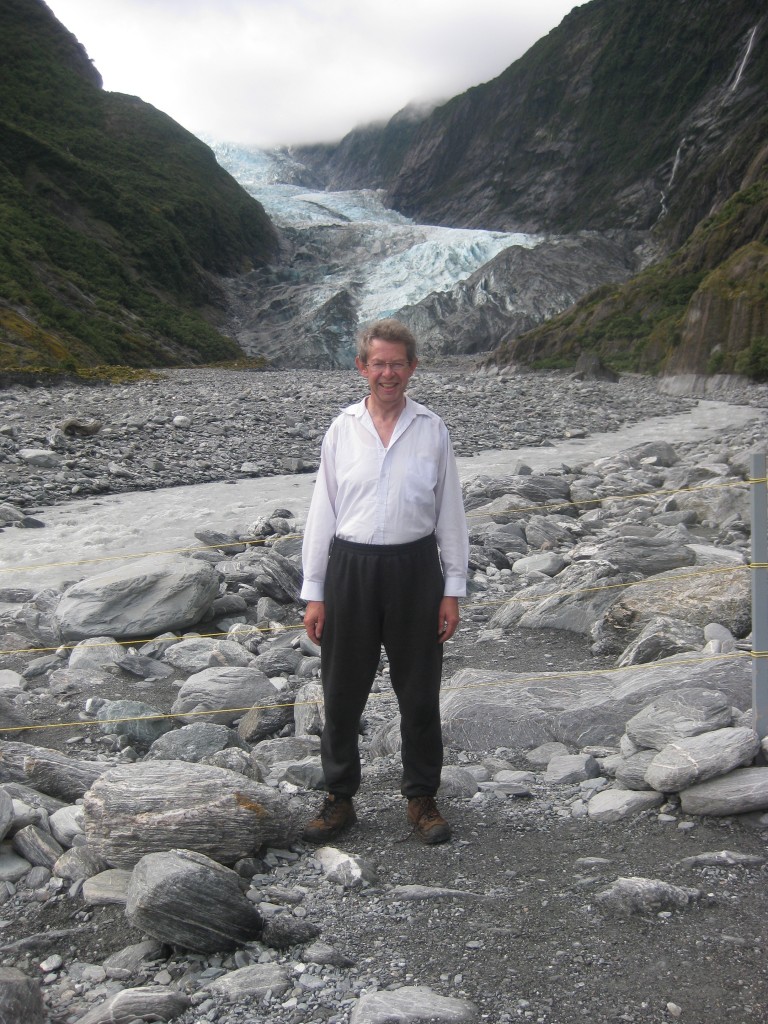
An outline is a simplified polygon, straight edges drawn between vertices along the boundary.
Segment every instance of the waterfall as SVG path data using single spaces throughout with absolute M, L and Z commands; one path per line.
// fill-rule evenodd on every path
M 665 189 L 660 189 L 660 212 L 655 223 L 657 223 L 667 215 L 668 211 L 667 201 L 668 193 L 672 186 L 681 161 L 683 150 L 689 140 L 685 135 L 681 140 L 678 146 L 673 160 L 673 164 L 667 184 Z
M 734 92 L 739 84 L 749 58 L 757 31 L 758 25 L 752 28 L 748 38 L 745 51 L 735 75 L 734 79 L 729 89 L 729 92 Z
M 667 189 L 671 188 L 677 172 L 681 160 L 682 150 L 688 140 L 684 136 L 677 148 L 675 155 L 669 180 L 667 184 Z

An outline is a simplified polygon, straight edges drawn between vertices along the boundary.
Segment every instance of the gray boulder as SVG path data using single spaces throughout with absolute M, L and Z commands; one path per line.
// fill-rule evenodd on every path
M 245 713 L 238 723 L 237 734 L 241 741 L 247 744 L 257 743 L 279 732 L 294 720 L 293 696 L 290 692 L 284 691 L 276 694 L 270 704 L 258 704 Z
M 126 655 L 124 648 L 117 642 L 114 636 L 96 636 L 82 641 L 73 647 L 69 659 L 68 667 L 70 671 L 106 673 L 119 673 L 121 665 Z
M 324 718 L 323 692 L 321 684 L 316 682 L 309 682 L 302 685 L 296 694 L 294 713 L 296 735 L 301 737 L 318 736 L 322 733 Z
M 162 957 L 163 949 L 162 944 L 152 938 L 136 943 L 130 944 L 107 957 L 102 963 L 108 978 L 123 981 L 129 979 L 141 969 L 147 961 L 156 960 Z
M 302 577 L 301 570 L 295 562 L 274 550 L 270 550 L 258 563 L 258 573 L 256 580 L 259 588 L 266 596 L 271 597 L 280 603 L 295 602 L 299 601 L 302 583 Z
M 218 593 L 219 578 L 212 568 L 203 561 L 181 556 L 173 556 L 165 558 L 150 558 L 134 561 L 107 572 L 82 580 L 65 591 L 56 610 L 55 619 L 63 640 L 76 640 L 106 635 L 118 638 L 154 635 L 169 630 L 184 629 L 196 623 L 207 612 Z
M 733 717 L 731 702 L 726 694 L 711 688 L 697 688 L 686 686 L 672 692 L 663 694 L 646 706 L 626 723 L 626 734 L 637 747 L 660 750 L 670 742 L 727 727 L 732 725 Z
M 230 746 L 234 741 L 233 733 L 225 726 L 201 720 L 166 733 L 154 741 L 146 756 L 146 760 L 176 760 L 190 762 L 198 762 L 209 756 Z
M 617 745 L 629 720 L 660 695 L 688 688 L 719 691 L 713 702 L 745 709 L 751 705 L 751 664 L 741 659 L 706 658 L 693 664 L 673 658 L 617 673 L 575 672 L 567 675 L 543 674 L 534 681 L 524 673 L 462 669 L 443 690 L 441 704 L 444 736 L 448 744 L 463 750 L 486 750 L 501 746 L 522 751 L 556 740 L 578 750 L 591 745 Z M 376 733 L 377 753 L 391 753 Z M 668 736 L 657 749 L 674 737 Z
M 472 521 L 470 528 L 470 541 L 474 544 L 493 547 L 504 552 L 514 552 L 525 553 L 529 548 L 522 527 L 516 523 L 499 524 L 495 523 L 476 523 Z
M 0 504 L 0 526 L 22 523 L 26 515 L 18 507 L 4 502 Z
M 598 561 L 571 564 L 549 581 L 529 588 L 514 597 L 494 613 L 490 621 L 490 628 L 505 628 L 516 623 L 531 629 L 548 628 L 564 630 L 589 635 L 595 623 L 617 599 L 617 586 L 635 580 L 637 576 L 618 573 L 612 564 Z
M 105 871 L 109 866 L 103 858 L 96 854 L 87 846 L 77 846 L 63 852 L 53 866 L 52 872 L 55 876 L 73 881 L 80 879 L 86 879 Z
M 261 649 L 256 661 L 256 666 L 269 677 L 281 675 L 291 675 L 296 673 L 303 658 L 302 652 L 295 650 L 291 645 L 281 644 L 268 644 Z
M 73 846 L 76 838 L 84 833 L 84 827 L 82 805 L 68 805 L 58 809 L 49 815 L 48 822 L 52 835 L 62 846 L 67 848 Z
M 39 981 L 29 977 L 15 967 L 0 966 L 0 1021 L 4 1024 L 44 1024 L 47 1018 L 45 1010 Z
M 210 667 L 225 666 L 247 666 L 253 664 L 254 658 L 242 645 L 231 640 L 218 639 L 203 637 L 192 637 L 181 641 L 168 648 L 162 658 L 169 665 L 186 673 L 197 673 Z
M 645 774 L 650 764 L 658 753 L 654 750 L 642 750 L 621 760 L 617 765 L 615 775 L 616 782 L 627 789 L 634 790 L 647 790 L 652 788 L 645 778 Z
M 710 622 L 722 623 L 736 637 L 744 637 L 751 629 L 751 587 L 749 573 L 741 569 L 718 573 L 680 569 L 657 575 L 648 580 L 625 588 L 604 612 L 604 617 L 594 626 L 593 635 L 599 644 L 599 653 L 622 652 L 650 621 L 660 615 L 672 619 L 681 619 L 702 629 Z
M 692 543 L 687 544 L 696 556 L 696 565 L 714 567 L 735 567 L 747 564 L 747 560 L 742 552 L 729 548 L 725 548 L 709 544 Z
M 399 989 L 375 992 L 361 996 L 350 1017 L 350 1024 L 415 1024 L 428 1020 L 434 1024 L 471 1024 L 479 1019 L 477 1006 L 469 1001 L 452 997 L 441 996 L 425 986 L 404 986 Z
M 254 667 L 226 666 L 208 668 L 191 676 L 181 687 L 171 709 L 173 714 L 189 724 L 203 716 L 206 721 L 230 726 L 250 708 L 257 704 L 275 704 L 278 692 L 266 675 Z
M 291 737 L 282 737 L 261 741 L 250 753 L 250 761 L 259 766 L 265 775 L 269 774 L 272 767 L 278 764 L 301 761 L 309 757 L 319 757 L 320 749 L 320 739 L 315 736 L 295 736 Z
M 588 802 L 588 817 L 596 822 L 611 823 L 630 818 L 645 811 L 661 806 L 665 799 L 662 794 L 652 791 L 641 792 L 629 790 L 615 789 L 608 789 L 595 794 Z
M 687 491 L 681 489 L 674 497 L 675 507 L 680 510 L 694 511 L 699 521 L 708 521 L 715 524 L 722 523 L 729 519 L 736 518 L 747 524 L 750 519 L 750 507 L 749 488 L 723 485 L 728 481 L 722 477 L 711 474 L 697 481 L 697 486 Z M 737 478 L 730 477 L 731 482 L 735 483 Z
M 582 351 L 576 362 L 573 377 L 578 380 L 603 380 L 615 383 L 620 379 L 619 374 L 605 365 L 599 355 L 593 352 Z
M 694 564 L 695 556 L 692 550 L 675 538 L 648 532 L 647 536 L 625 536 L 610 538 L 603 541 L 588 541 L 577 545 L 570 551 L 570 556 L 575 562 L 586 559 L 610 562 L 621 572 L 638 572 L 646 576 L 654 576 L 673 569 Z
M 585 754 L 554 755 L 549 762 L 545 774 L 545 781 L 552 784 L 573 784 L 600 776 L 600 770 L 596 761 L 591 755 Z
M 4 789 L 0 788 L 0 842 L 4 839 L 14 822 L 15 813 L 12 798 L 6 793 Z
M 212 952 L 232 950 L 259 937 L 263 926 L 262 916 L 242 892 L 239 875 L 203 854 L 182 849 L 144 855 L 135 866 L 128 889 L 126 916 L 133 927 L 163 942 L 202 952 Z
M 751 764 L 760 747 L 759 737 L 752 729 L 741 727 L 721 729 L 673 742 L 664 747 L 653 759 L 646 770 L 645 779 L 652 788 L 661 792 L 677 792 L 698 782 L 724 775 L 733 770 Z
M 566 562 L 562 556 L 554 552 L 543 552 L 519 558 L 512 563 L 511 567 L 514 572 L 523 575 L 530 573 L 541 573 L 548 576 L 555 576 L 565 568 Z
M 597 894 L 595 900 L 608 909 L 624 914 L 643 913 L 656 913 L 669 909 L 682 909 L 702 896 L 701 891 L 693 888 L 676 886 L 657 879 L 648 879 L 637 877 L 620 877 L 607 889 Z
M 233 863 L 241 857 L 248 856 L 263 843 L 286 839 L 294 827 L 285 800 L 277 791 L 226 769 L 178 761 L 150 761 L 111 769 L 89 790 L 84 799 L 85 834 L 92 849 L 114 867 L 130 868 L 145 854 L 177 847 L 200 851 L 223 863 Z
M 679 460 L 676 450 L 668 442 L 655 440 L 642 443 L 624 450 L 623 454 L 629 459 L 631 466 L 638 467 L 644 465 L 651 465 L 665 467 L 675 466 Z
M 230 1001 L 261 1000 L 269 993 L 276 997 L 282 996 L 291 986 L 291 980 L 284 968 L 274 963 L 265 963 L 261 964 L 252 964 L 227 973 L 207 985 L 206 989 L 216 995 L 223 996 Z
M 95 1007 L 78 1020 L 77 1024 L 117 1024 L 122 1022 L 155 1020 L 160 1021 L 171 1021 L 182 1014 L 191 1004 L 190 998 L 175 988 L 156 985 L 148 985 L 135 988 L 126 988 L 112 995 L 103 1003 Z
M 130 870 L 113 868 L 103 871 L 86 879 L 83 885 L 82 894 L 85 903 L 90 906 L 113 905 L 125 905 L 131 874 Z
M 102 762 L 89 761 L 70 758 L 56 750 L 20 742 L 7 741 L 0 744 L 0 783 L 20 783 L 24 787 L 29 786 L 40 792 L 69 803 L 78 799 L 109 767 Z M 43 802 L 32 792 L 25 791 L 23 798 L 34 806 L 43 806 L 56 810 L 59 805 L 52 806 Z M 9 794 L 16 796 L 9 787 Z
M 468 769 L 459 766 L 445 765 L 442 770 L 439 792 L 440 799 L 449 798 L 469 799 L 478 792 L 478 785 L 476 779 Z
M 554 756 L 559 755 L 566 755 L 570 752 L 565 745 L 557 741 L 554 741 L 541 744 L 526 752 L 525 759 L 532 765 L 543 767 L 547 766 Z
M 658 616 L 649 621 L 636 638 L 628 646 L 618 659 L 618 667 L 661 660 L 679 653 L 701 650 L 705 642 L 703 628 L 678 619 Z
M 42 866 L 51 869 L 64 851 L 60 844 L 47 831 L 31 823 L 13 834 L 12 845 L 15 852 L 33 865 Z
M 100 728 L 103 733 L 114 734 L 127 737 L 131 743 L 148 746 L 161 736 L 174 728 L 173 719 L 163 714 L 157 709 L 139 701 L 129 700 L 105 701 L 98 709 L 97 718 L 103 723 Z
M 30 466 L 40 468 L 58 468 L 62 462 L 62 456 L 48 449 L 30 448 L 18 449 L 17 455 L 24 463 Z
M 540 514 L 563 514 L 566 508 L 570 511 L 568 481 L 561 476 L 535 473 L 490 477 L 479 475 L 464 485 L 465 503 L 468 510 L 472 510 L 472 521 L 486 517 L 498 522 L 520 519 L 523 515 L 534 511 Z
M 529 546 L 534 549 L 566 547 L 571 548 L 576 540 L 582 535 L 583 531 L 578 521 L 570 517 L 557 514 L 547 516 L 539 515 L 533 515 L 526 521 L 524 533 Z
M 748 767 L 735 770 L 727 775 L 702 782 L 683 790 L 680 795 L 681 807 L 684 813 L 700 815 L 710 815 L 719 816 L 768 810 L 768 767 Z

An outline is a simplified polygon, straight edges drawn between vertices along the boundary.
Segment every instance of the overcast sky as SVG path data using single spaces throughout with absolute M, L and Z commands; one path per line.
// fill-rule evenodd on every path
M 78 38 L 101 73 L 107 90 L 134 94 L 161 109 L 192 132 L 219 140 L 264 146 L 336 140 L 358 125 L 389 118 L 409 102 L 443 100 L 496 76 L 585 0 L 46 0 L 58 19 Z

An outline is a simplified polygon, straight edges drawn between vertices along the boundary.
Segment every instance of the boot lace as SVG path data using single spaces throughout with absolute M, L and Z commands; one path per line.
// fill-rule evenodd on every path
M 337 817 L 342 811 L 344 802 L 342 798 L 327 796 L 324 801 L 316 817 L 326 823 Z
M 427 821 L 433 821 L 440 817 L 435 798 L 430 796 L 424 796 L 417 799 L 418 816 L 417 821 L 424 819 Z

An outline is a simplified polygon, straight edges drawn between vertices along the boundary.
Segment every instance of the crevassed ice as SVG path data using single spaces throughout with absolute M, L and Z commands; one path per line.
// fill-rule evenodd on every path
M 415 304 L 433 292 L 445 292 L 468 277 L 510 245 L 532 248 L 544 241 L 544 236 L 420 225 L 382 204 L 383 193 L 375 190 L 323 191 L 311 186 L 312 173 L 285 151 L 264 151 L 220 143 L 210 143 L 220 163 L 257 199 L 277 226 L 299 230 L 321 227 L 343 229 L 343 237 L 334 253 L 335 268 L 318 290 L 315 302 L 325 301 L 341 287 L 353 287 L 359 302 L 358 316 L 361 322 L 392 313 L 406 305 Z
M 533 248 L 544 239 L 531 235 L 421 226 L 426 237 L 424 241 L 412 245 L 405 251 L 383 259 L 375 265 L 366 277 L 360 300 L 359 316 L 363 320 L 373 319 L 419 301 L 431 293 L 448 291 L 458 282 L 464 280 L 503 250 L 514 245 Z

